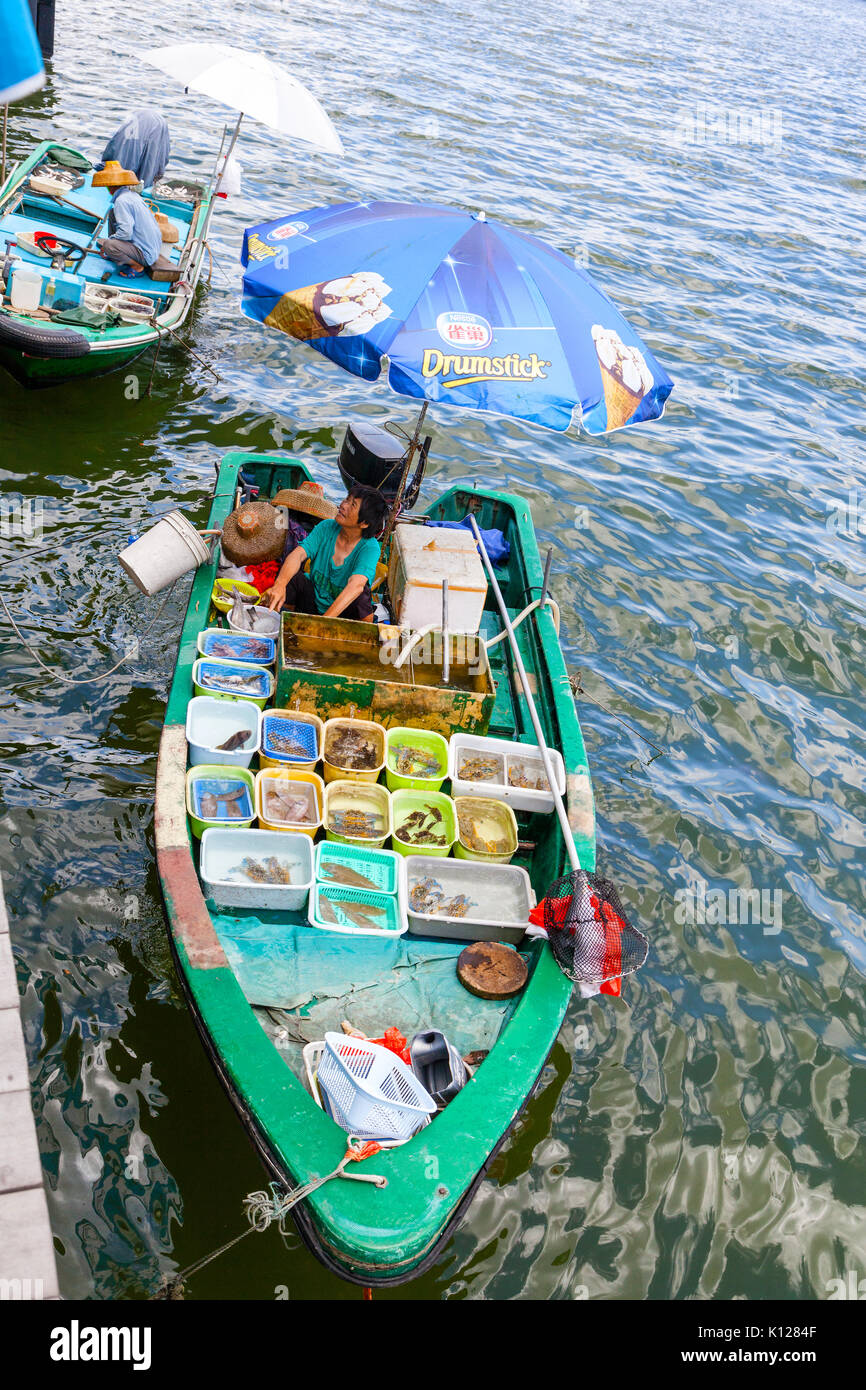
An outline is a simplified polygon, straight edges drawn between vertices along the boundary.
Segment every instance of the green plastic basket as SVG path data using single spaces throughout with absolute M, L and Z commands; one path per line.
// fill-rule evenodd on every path
M 207 828 L 251 828 L 255 819 L 255 782 L 253 774 L 246 768 L 222 765 L 196 764 L 189 769 L 186 775 L 186 808 L 193 835 L 200 839 Z M 224 789 L 243 783 L 247 790 L 249 815 L 236 819 L 224 815 L 211 819 L 201 817 L 198 799 L 197 783 L 212 783 Z
M 438 732 L 407 727 L 394 727 L 387 730 L 386 739 L 386 783 L 390 790 L 410 789 L 425 792 L 438 792 L 448 774 L 448 741 Z M 437 758 L 440 766 L 439 772 L 432 776 L 401 774 L 396 771 L 396 748 L 402 745 L 416 748 Z
M 314 927 L 333 932 L 351 935 L 366 935 L 384 938 L 401 936 L 407 929 L 408 921 L 396 896 L 369 892 L 364 890 L 317 884 L 311 896 L 310 922 Z M 357 903 L 369 903 L 380 909 L 382 915 L 375 919 L 382 925 L 363 925 L 352 921 L 341 908 L 341 904 L 351 905 Z M 323 897 L 333 904 L 333 910 L 338 919 L 336 923 L 328 921 L 323 915 L 321 905 Z
M 373 783 L 348 780 L 338 780 L 326 784 L 325 791 L 323 820 L 327 839 L 332 842 L 351 845 L 363 849 L 383 849 L 391 833 L 392 824 L 390 802 L 391 796 L 386 787 Z M 382 833 L 370 836 L 344 833 L 336 828 L 333 817 L 350 808 L 345 803 L 353 804 L 363 809 L 370 807 L 382 822 Z
M 316 847 L 315 877 L 323 886 L 340 888 L 348 886 L 335 883 L 328 878 L 326 870 L 328 865 L 341 865 L 369 878 L 378 892 L 391 895 L 398 893 L 400 860 L 391 850 L 364 849 L 359 846 L 324 840 Z
M 399 790 L 392 794 L 391 810 L 392 814 L 392 831 L 391 842 L 393 849 L 403 856 L 416 855 L 447 857 L 458 834 L 457 816 L 453 800 L 442 792 L 421 792 L 413 790 Z M 440 835 L 444 833 L 446 841 L 445 845 L 432 845 L 421 842 L 412 842 L 399 838 L 399 832 L 407 816 L 414 811 L 436 806 L 443 818 L 435 827 Z

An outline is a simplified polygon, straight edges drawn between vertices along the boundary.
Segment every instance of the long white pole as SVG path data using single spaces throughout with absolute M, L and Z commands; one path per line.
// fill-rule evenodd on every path
M 210 202 L 203 226 L 200 232 L 189 246 L 186 253 L 186 264 L 188 265 L 201 242 L 206 241 L 215 207 L 217 190 L 220 180 L 220 156 L 225 140 L 225 127 L 212 178 L 210 192 Z M 226 161 L 236 145 L 244 115 L 240 112 L 222 167 L 224 172 Z M 202 265 L 199 261 L 199 273 Z
M 446 575 L 442 581 L 442 642 L 443 646 L 442 675 L 443 684 L 448 684 L 450 677 L 450 647 L 448 631 L 449 606 L 448 608 L 449 583 Z
M 515 664 L 526 700 L 549 785 L 553 796 L 568 856 L 573 870 L 581 870 L 565 806 L 557 785 L 556 774 L 545 739 L 512 623 L 492 565 L 474 516 L 470 512 L 469 520 L 497 602 L 502 620 L 507 632 Z
M 230 143 L 223 162 L 223 170 L 225 166 L 232 154 L 238 139 L 242 122 L 244 118 L 244 113 L 240 112 Z

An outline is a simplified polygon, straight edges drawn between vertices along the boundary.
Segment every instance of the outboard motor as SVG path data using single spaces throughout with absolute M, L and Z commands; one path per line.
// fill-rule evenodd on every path
M 340 472 L 347 489 L 357 483 L 377 488 L 390 503 L 396 496 L 411 440 L 407 437 L 398 438 L 385 429 L 367 422 L 348 424 L 339 457 Z M 402 501 L 404 507 L 410 510 L 417 500 L 426 466 L 431 437 L 427 436 L 419 450 L 419 460 L 413 476 L 407 482 Z

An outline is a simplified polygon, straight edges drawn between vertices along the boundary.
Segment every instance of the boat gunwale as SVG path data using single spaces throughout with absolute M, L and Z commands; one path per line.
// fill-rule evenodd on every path
M 470 1182 L 445 1224 L 420 1256 L 413 1256 L 402 1266 L 344 1264 L 336 1247 L 325 1239 L 305 1204 L 298 1204 L 291 1213 L 294 1224 L 305 1245 L 327 1269 L 338 1277 L 357 1286 L 383 1288 L 398 1287 L 423 1275 L 434 1265 L 471 1205 L 478 1188 L 536 1092 L 552 1052 L 554 1039 L 520 1107 Z M 184 971 L 179 969 L 181 984 L 206 1054 L 263 1164 L 278 1183 L 285 1184 L 286 1171 L 247 1107 L 210 1035 Z M 170 945 L 176 962 L 181 965 L 174 939 L 170 935 Z

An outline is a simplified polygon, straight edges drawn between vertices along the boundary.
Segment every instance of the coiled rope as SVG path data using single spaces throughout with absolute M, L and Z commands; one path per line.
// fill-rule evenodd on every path
M 387 1186 L 387 1177 L 370 1174 L 345 1174 L 344 1170 L 349 1162 L 360 1162 L 381 1150 L 381 1146 L 375 1141 L 361 1141 L 350 1135 L 346 1152 L 339 1164 L 331 1173 L 313 1179 L 283 1194 L 278 1183 L 269 1183 L 269 1192 L 259 1191 L 249 1194 L 244 1200 L 244 1211 L 248 1224 L 241 1233 L 175 1275 L 153 1296 L 151 1301 L 171 1299 L 178 1297 L 181 1286 L 190 1277 L 254 1232 L 265 1232 L 275 1221 L 282 1236 L 287 1236 L 286 1219 L 293 1208 L 319 1188 L 336 1178 L 351 1176 L 380 1188 Z

